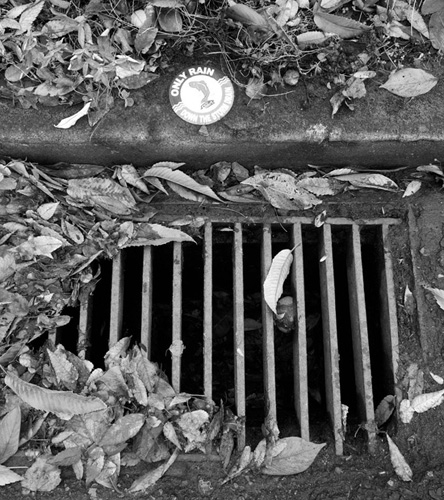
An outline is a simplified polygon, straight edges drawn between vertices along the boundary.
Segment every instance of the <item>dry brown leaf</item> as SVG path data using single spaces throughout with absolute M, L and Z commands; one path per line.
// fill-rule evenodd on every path
M 227 16 L 248 26 L 258 27 L 269 30 L 267 20 L 263 16 L 247 5 L 243 4 L 238 4 L 232 0 L 228 0 L 229 7 L 226 12 Z
M 153 470 L 151 470 L 133 482 L 131 486 L 128 491 L 131 493 L 133 493 L 145 490 L 157 482 L 165 473 L 174 462 L 179 454 L 179 450 L 176 449 L 166 463 Z
M 444 4 L 442 4 L 442 8 L 437 12 L 433 13 L 429 21 L 430 39 L 432 45 L 436 50 L 443 51 L 444 49 Z
M 417 180 L 412 180 L 407 186 L 402 197 L 407 197 L 412 195 L 416 193 L 420 189 L 422 184 L 421 181 Z
M 158 15 L 158 22 L 161 28 L 168 33 L 177 33 L 181 31 L 183 26 L 183 22 L 182 17 L 178 9 L 161 9 Z
M 0 464 L 2 464 L 16 453 L 19 447 L 19 443 L 21 424 L 21 411 L 20 406 L 16 406 L 4 416 L 0 422 Z
M 61 472 L 59 468 L 46 462 L 48 457 L 42 456 L 37 459 L 26 472 L 21 485 L 22 487 L 31 491 L 52 491 L 61 483 Z
M 440 308 L 444 310 L 444 290 L 426 286 L 424 286 L 425 289 L 430 291 L 433 295 L 436 301 Z
M 123 443 L 135 436 L 139 432 L 145 421 L 145 416 L 139 413 L 131 413 L 120 418 L 108 428 L 106 432 L 100 441 L 100 446 L 108 446 Z
M 418 413 L 422 413 L 430 409 L 440 406 L 444 399 L 444 390 L 440 390 L 435 392 L 423 394 L 416 396 L 411 402 L 411 407 L 414 411 Z

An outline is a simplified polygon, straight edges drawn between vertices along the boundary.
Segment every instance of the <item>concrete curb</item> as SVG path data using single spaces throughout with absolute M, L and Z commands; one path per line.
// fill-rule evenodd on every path
M 259 164 L 264 167 L 286 167 L 303 168 L 308 163 L 323 165 L 353 165 L 385 167 L 408 165 L 412 166 L 444 159 L 444 84 L 441 80 L 428 94 L 412 99 L 400 98 L 378 87 L 382 82 L 371 81 L 367 83 L 368 95 L 363 99 L 355 101 L 355 111 L 350 111 L 345 105 L 333 119 L 329 100 L 334 92 L 323 85 L 310 82 L 306 85 L 301 84 L 284 95 L 252 101 L 237 87 L 234 107 L 226 117 L 202 131 L 199 126 L 186 123 L 174 114 L 169 103 L 168 89 L 174 75 L 160 78 L 138 91 L 131 92 L 136 104 L 126 110 L 121 102 L 100 122 L 92 129 L 84 117 L 70 130 L 61 130 L 53 127 L 59 120 L 76 112 L 81 106 L 31 109 L 25 110 L 11 105 L 10 101 L 0 100 L 0 157 L 25 158 L 45 164 L 52 164 L 60 161 L 109 165 L 127 163 L 142 166 L 161 160 L 184 161 L 191 167 L 200 168 L 221 160 L 238 161 L 248 166 Z

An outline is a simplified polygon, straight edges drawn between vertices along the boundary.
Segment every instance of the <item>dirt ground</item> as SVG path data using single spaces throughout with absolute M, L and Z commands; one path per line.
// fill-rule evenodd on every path
M 393 470 L 384 433 L 378 436 L 375 455 L 368 455 L 361 433 L 347 435 L 342 456 L 335 456 L 332 436 L 313 433 L 315 442 L 319 436 L 327 443 L 308 470 L 298 475 L 281 477 L 265 476 L 255 472 L 248 472 L 220 486 L 225 474 L 219 462 L 205 459 L 195 461 L 181 456 L 163 478 L 150 490 L 132 496 L 150 500 L 193 500 L 199 498 L 251 500 L 256 499 L 355 499 L 359 500 L 444 499 L 444 412 L 444 404 L 421 414 L 416 414 L 410 424 L 403 424 L 398 418 L 392 418 L 387 429 L 413 471 L 413 481 L 402 482 Z M 424 375 L 423 393 L 439 391 L 442 387 L 430 376 L 430 372 L 444 377 L 442 322 L 444 313 L 423 285 L 444 289 L 444 235 L 443 212 L 444 194 L 439 184 L 431 181 L 410 199 L 382 191 L 347 193 L 338 201 L 326 205 L 330 214 L 349 217 L 400 217 L 404 223 L 392 229 L 391 239 L 398 313 L 400 358 L 396 389 L 398 396 L 406 397 L 408 385 L 407 370 L 412 363 L 417 363 Z M 122 469 L 117 492 L 94 485 L 87 488 L 83 482 L 77 481 L 68 467 L 64 468 L 63 480 L 57 489 L 48 493 L 38 492 L 34 497 L 40 500 L 96 500 L 112 500 L 133 495 L 125 492 L 135 478 L 147 471 L 150 465 L 139 465 Z M 0 488 L 0 499 L 5 500 L 24 498 L 20 483 Z M 413 309 L 405 307 L 404 298 L 406 284 L 413 293 L 416 304 Z M 24 467 L 30 464 L 23 455 L 11 458 L 5 465 Z M 396 180 L 404 187 L 410 178 L 408 173 L 404 173 Z M 16 472 L 27 470 L 18 468 Z

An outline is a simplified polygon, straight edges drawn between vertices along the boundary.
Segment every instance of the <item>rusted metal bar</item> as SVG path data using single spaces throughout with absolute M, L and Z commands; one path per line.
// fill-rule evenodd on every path
M 389 236 L 389 226 L 383 225 L 381 229 L 382 235 L 383 257 L 384 260 L 381 275 L 380 299 L 381 301 L 381 330 L 384 358 L 384 366 L 389 367 L 388 374 L 390 378 L 390 383 L 393 387 L 393 392 L 395 389 L 399 358 L 399 344 L 397 314 L 396 305 L 393 273 L 393 269 Z
M 179 242 L 173 242 L 173 280 L 172 303 L 172 344 L 171 348 L 172 362 L 172 387 L 178 392 L 180 392 L 181 372 L 181 360 L 183 344 L 182 343 L 182 273 L 183 265 L 182 244 Z
M 308 395 L 308 377 L 307 358 L 306 325 L 305 294 L 304 275 L 303 249 L 301 223 L 299 222 L 292 225 L 293 251 L 293 263 L 291 271 L 291 276 L 293 296 L 295 298 L 296 318 L 295 328 L 293 334 L 293 367 L 294 389 L 294 401 L 296 413 L 300 427 L 301 437 L 309 442 L 309 418 Z
M 360 235 L 360 229 L 358 225 L 352 225 L 347 251 L 347 271 L 351 326 L 357 402 L 360 416 L 364 420 L 368 436 L 368 443 L 369 451 L 373 452 L 375 448 L 376 428 L 374 417 L 374 409 L 371 370 L 370 353 L 368 335 L 365 296 Z
M 111 298 L 110 323 L 109 346 L 112 346 L 120 339 L 122 331 L 123 313 L 124 285 L 124 254 L 121 250 L 113 260 L 112 269 Z
M 204 358 L 203 362 L 204 378 L 204 393 L 207 398 L 212 399 L 212 348 L 213 350 L 212 334 L 213 306 L 212 302 L 213 286 L 213 252 L 212 229 L 212 222 L 206 221 L 204 229 L 204 285 L 203 318 L 203 350 Z
M 93 299 L 91 294 L 89 294 L 84 298 L 80 302 L 78 332 L 77 351 L 79 359 L 89 359 L 91 348 L 90 350 L 91 338 L 91 327 L 93 308 Z
M 333 252 L 332 245 L 331 228 L 330 224 L 324 224 L 321 230 L 319 250 L 319 261 L 321 293 L 321 300 L 324 346 L 325 383 L 327 410 L 332 424 L 336 454 L 340 456 L 343 452 L 343 438 L 341 414 L 340 382 L 339 359 L 339 354 L 337 336 L 336 306 L 333 264 Z
M 262 308 L 263 362 L 264 390 L 265 400 L 265 412 L 266 422 L 270 421 L 277 424 L 276 388 L 275 369 L 274 323 L 273 318 L 273 313 L 265 301 L 263 292 L 262 294 Z M 264 282 L 271 266 L 272 258 L 272 247 L 271 228 L 270 224 L 264 224 L 262 234 L 261 258 L 262 276 L 262 283 Z
M 141 320 L 141 343 L 145 346 L 148 359 L 151 359 L 152 322 L 152 304 L 153 282 L 152 246 L 145 246 L 143 252 L 142 283 L 142 297 Z
M 237 414 L 244 423 L 238 434 L 238 449 L 243 449 L 245 445 L 245 419 L 246 415 L 245 386 L 245 351 L 244 328 L 244 293 L 243 268 L 242 224 L 235 222 L 234 227 L 233 252 L 233 313 L 234 347 L 234 365 L 235 397 Z

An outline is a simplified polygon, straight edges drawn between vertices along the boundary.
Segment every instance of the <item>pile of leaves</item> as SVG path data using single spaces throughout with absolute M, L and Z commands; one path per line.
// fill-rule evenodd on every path
M 420 68 L 424 54 L 442 50 L 444 46 L 443 10 L 442 3 L 436 0 L 424 0 L 413 4 L 405 1 L 390 2 L 385 0 L 250 0 L 245 3 L 215 0 L 153 0 L 129 2 L 125 0 L 35 0 L 31 2 L 0 0 L 0 71 L 4 71 L 6 86 L 1 88 L 3 96 L 12 97 L 26 107 L 84 102 L 90 125 L 95 125 L 113 106 L 116 98 L 122 98 L 127 108 L 135 103 L 129 92 L 149 84 L 170 64 L 172 54 L 178 50 L 191 57 L 195 53 L 218 54 L 225 60 L 226 68 L 235 82 L 244 87 L 251 98 L 260 98 L 277 85 L 297 85 L 300 76 L 324 74 L 329 83 L 339 85 L 342 97 L 348 101 L 365 96 L 364 80 L 375 77 L 379 70 L 383 76 L 394 70 L 405 71 L 386 82 L 382 87 L 397 94 L 409 97 L 427 92 L 436 84 L 436 78 Z M 366 40 L 346 49 L 344 41 L 362 38 Z
M 200 228 L 206 221 L 185 217 L 166 226 L 149 222 L 156 212 L 150 202 L 172 195 L 200 203 L 269 203 L 279 210 L 303 210 L 320 205 L 324 196 L 334 196 L 346 189 L 377 188 L 400 194 L 401 190 L 393 180 L 382 174 L 339 169 L 323 172 L 318 166 L 300 175 L 288 170 L 267 171 L 256 167 L 253 172 L 235 162 L 219 162 L 206 169 L 189 174 L 180 170 L 182 163 L 162 162 L 140 170 L 128 164 L 111 168 L 89 165 L 61 165 L 53 169 L 23 161 L 0 162 L 0 298 L 0 363 L 3 381 L 0 411 L 0 464 L 14 455 L 20 446 L 34 450 L 38 447 L 38 457 L 23 479 L 23 487 L 32 490 L 53 489 L 60 483 L 60 467 L 73 467 L 76 477 L 115 488 L 121 464 L 131 465 L 142 459 L 150 464 L 164 459 L 163 464 L 151 470 L 132 485 L 130 491 L 144 490 L 161 477 L 181 452 L 218 450 L 227 473 L 225 482 L 251 468 L 269 474 L 293 474 L 307 469 L 323 446 L 295 438 L 280 439 L 276 422 L 269 419 L 265 422 L 265 438 L 254 452 L 247 446 L 237 460 L 232 458 L 237 434 L 243 423 L 230 411 L 201 396 L 175 392 L 157 366 L 146 358 L 143 349 L 124 337 L 106 354 L 104 370 L 84 359 L 86 346 L 80 342 L 76 355 L 48 341 L 38 351 L 30 349 L 30 343 L 66 324 L 71 319 L 64 312 L 67 305 L 76 306 L 92 292 L 100 276 L 100 258 L 112 258 L 123 248 L 138 245 L 161 245 L 173 241 L 193 242 Z M 444 180 L 442 170 L 434 164 L 419 167 L 414 175 Z M 277 307 L 282 283 L 273 282 L 267 293 L 272 311 Z M 0 485 L 21 480 L 11 469 L 0 465 Z M 407 186 L 403 196 L 413 195 L 421 186 L 421 180 L 413 179 Z M 287 252 L 277 264 L 279 273 L 291 263 Z M 423 411 L 426 405 L 413 401 L 409 413 Z M 317 226 L 328 218 L 323 210 L 313 219 Z M 442 401 L 442 391 L 432 402 Z

